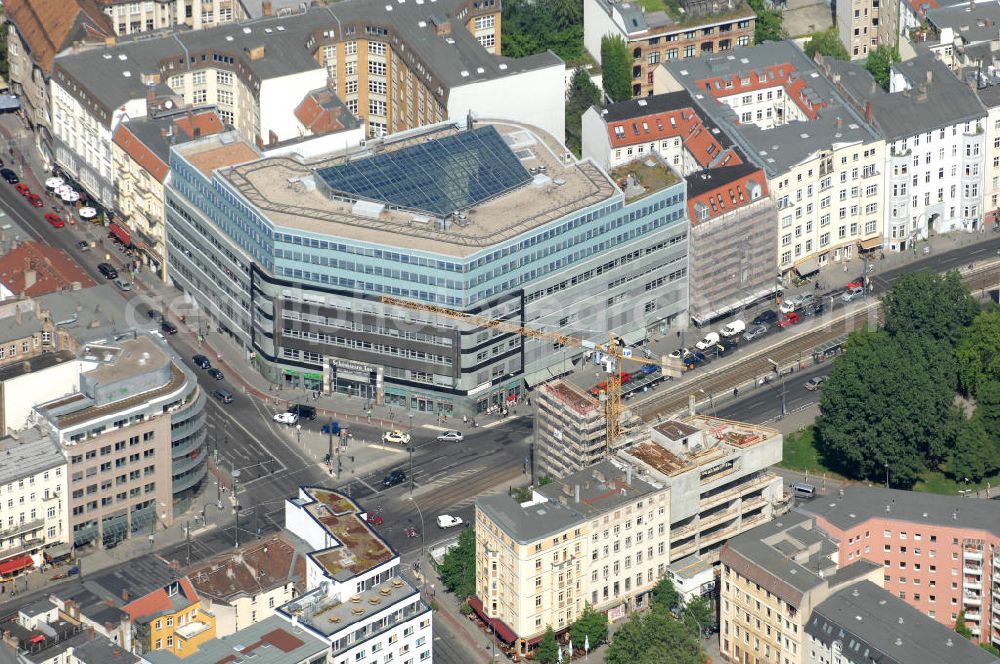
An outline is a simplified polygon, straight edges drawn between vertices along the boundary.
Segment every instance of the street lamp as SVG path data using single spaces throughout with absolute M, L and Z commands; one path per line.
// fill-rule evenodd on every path
M 779 375 L 781 392 L 781 408 L 780 417 L 783 418 L 787 413 L 786 409 L 785 386 L 784 376 L 780 370 L 778 363 L 767 357 L 767 362 L 771 365 L 774 371 Z
M 705 389 L 699 388 L 699 392 L 708 396 L 710 400 L 710 403 L 712 408 L 713 416 L 717 417 L 716 409 L 714 402 L 714 393 L 710 392 L 706 393 Z
M 890 464 L 886 463 L 884 464 L 886 475 L 886 479 L 885 483 L 887 490 L 889 487 L 889 465 Z
M 300 424 L 296 424 L 297 442 L 297 444 L 301 444 L 301 435 L 302 425 Z
M 412 493 L 414 488 L 413 465 L 413 454 L 414 448 L 411 442 L 407 448 L 409 455 L 409 473 L 410 487 L 411 501 L 412 499 Z
M 414 504 L 414 505 L 417 510 L 421 526 L 420 534 L 421 540 L 421 548 L 420 561 L 422 565 L 425 553 L 424 526 L 424 520 L 419 505 L 412 495 L 407 498 Z
M 241 472 L 239 469 L 234 469 L 232 473 L 233 485 L 234 515 L 235 513 L 235 532 L 234 534 L 235 548 L 239 548 L 239 515 L 240 507 L 238 497 L 238 489 L 237 482 Z

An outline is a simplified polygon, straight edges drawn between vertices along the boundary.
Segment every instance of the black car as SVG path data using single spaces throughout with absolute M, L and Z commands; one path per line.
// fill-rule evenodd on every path
M 301 418 L 311 420 L 316 420 L 316 407 L 302 404 L 292 404 L 287 410 L 287 412 L 296 414 Z
M 389 488 L 400 484 L 406 480 L 406 475 L 404 471 L 397 469 L 386 475 L 383 481 L 384 487 Z
M 7 168 L 2 168 L 4 169 L 0 169 L 0 175 L 7 183 L 12 184 L 18 184 L 20 181 L 17 175 L 12 170 Z
M 214 367 L 207 370 L 208 375 L 216 380 L 223 380 L 224 376 L 223 372 L 218 369 Z
M 208 369 L 212 368 L 211 364 L 208 358 L 203 355 L 197 354 L 192 357 L 192 360 L 196 366 L 202 369 Z
M 153 319 L 162 318 L 161 311 L 151 308 L 146 311 L 147 318 Z
M 217 389 L 212 392 L 213 397 L 214 397 L 222 403 L 227 404 L 232 403 L 233 397 L 231 393 L 226 390 L 222 389 Z
M 162 331 L 167 334 L 176 334 L 178 330 L 176 326 L 166 320 L 162 320 L 160 326 Z
M 752 321 L 753 325 L 769 324 L 778 320 L 778 313 L 772 310 L 767 310 L 757 315 Z
M 99 271 L 105 278 L 113 280 L 113 279 L 117 279 L 118 275 L 117 271 L 111 264 L 107 263 L 100 263 L 97 267 Z

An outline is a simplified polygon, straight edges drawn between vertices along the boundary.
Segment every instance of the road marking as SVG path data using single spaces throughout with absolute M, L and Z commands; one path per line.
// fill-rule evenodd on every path
M 219 404 L 214 401 L 210 401 L 216 408 L 236 426 L 240 429 L 252 440 L 256 442 L 262 453 L 270 455 L 282 470 L 287 470 L 287 466 L 276 456 L 271 452 L 269 452 L 268 447 L 245 427 L 233 417 L 228 414 Z M 302 458 L 293 448 L 293 452 L 303 461 L 307 462 L 310 460 Z
M 448 428 L 430 424 L 423 424 L 419 428 L 442 432 L 451 430 Z
M 370 490 L 375 494 L 380 493 L 380 490 L 371 485 L 361 478 L 357 476 L 356 481 L 357 481 Z

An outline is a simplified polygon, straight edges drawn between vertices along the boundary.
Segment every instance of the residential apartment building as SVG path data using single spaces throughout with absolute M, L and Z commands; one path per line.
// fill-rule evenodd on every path
M 664 165 L 654 162 L 638 185 L 623 193 L 593 162 L 567 159 L 560 142 L 540 129 L 500 121 L 485 123 L 443 123 L 368 143 L 366 155 L 328 154 L 310 159 L 259 158 L 251 146 L 232 135 L 210 137 L 173 148 L 167 214 L 173 280 L 243 348 L 257 356 L 262 373 L 272 381 L 327 392 L 341 392 L 420 411 L 474 414 L 522 393 L 525 387 L 548 379 L 583 351 L 455 320 L 460 311 L 521 321 L 528 326 L 604 340 L 609 329 L 631 344 L 682 321 L 686 309 L 687 233 L 683 182 Z M 265 235 L 251 235 L 233 219 L 252 218 Z M 482 173 L 481 185 L 469 187 L 468 169 Z
M 55 59 L 52 78 L 52 110 L 55 154 L 59 169 L 82 186 L 96 201 L 111 209 L 116 185 L 112 156 L 112 135 L 120 122 L 186 106 L 215 105 L 224 124 L 236 128 L 260 147 L 303 137 L 305 130 L 294 112 L 310 92 L 329 86 L 351 112 L 364 119 L 369 135 L 376 136 L 470 114 L 523 121 L 550 131 L 562 140 L 564 120 L 563 63 L 551 53 L 516 59 L 497 57 L 480 44 L 493 40 L 499 45 L 499 4 L 447 0 L 448 8 L 400 2 L 391 14 L 372 0 L 310 9 L 207 29 L 139 39 L 109 39 L 104 46 L 66 53 Z M 465 28 L 472 24 L 475 35 Z
M 206 400 L 193 375 L 168 349 L 145 335 L 111 345 L 85 345 L 79 357 L 87 364 L 79 376 L 79 391 L 36 405 L 33 421 L 44 426 L 68 459 L 70 476 L 68 498 L 73 544 L 78 547 L 91 543 L 106 547 L 131 536 L 144 536 L 173 523 L 174 503 L 196 492 L 207 471 L 203 408 Z
M 141 664 L 217 664 L 230 661 L 251 662 L 255 664 L 327 664 L 329 643 L 303 630 L 290 626 L 280 618 L 272 616 L 242 629 L 235 633 L 219 637 L 203 644 L 198 651 L 185 657 L 166 651 L 155 651 L 142 656 Z
M 288 530 L 312 548 L 306 559 L 305 592 L 294 600 L 276 609 L 276 615 L 300 631 L 323 641 L 331 664 L 355 664 L 373 653 L 380 661 L 413 664 L 433 661 L 432 610 L 422 599 L 420 591 L 401 576 L 399 555 L 368 525 L 366 512 L 352 500 L 332 490 L 313 487 L 300 487 L 298 496 L 285 502 L 285 523 Z
M 33 428 L 16 435 L 0 439 L 0 516 L 0 579 L 18 575 L 22 570 L 46 563 L 44 549 L 68 542 L 69 526 L 67 479 L 67 464 L 59 448 L 46 436 Z
M 120 36 L 166 29 L 180 29 L 185 27 L 197 30 L 250 18 L 241 0 L 99 0 L 104 13 L 109 17 L 116 34 Z
M 201 646 L 215 639 L 215 617 L 201 607 L 198 595 L 187 576 L 170 581 L 140 597 L 123 604 L 122 609 L 129 615 L 136 630 L 133 645 L 137 652 L 144 653 L 163 651 L 183 659 L 197 652 Z
M 979 230 L 984 218 L 984 184 L 987 112 L 972 88 L 958 79 L 945 64 L 928 52 L 892 67 L 890 92 L 882 90 L 867 71 L 857 65 L 826 59 L 823 67 L 832 82 L 872 124 L 886 140 L 884 171 L 885 204 L 883 210 L 884 247 L 894 250 L 912 249 L 915 242 L 926 239 L 932 231 L 937 234 L 957 231 L 974 232 Z
M 692 223 L 689 277 L 689 314 L 695 325 L 705 324 L 774 294 L 777 237 L 776 212 L 768 194 L 765 173 L 734 148 L 731 139 L 701 113 L 688 91 L 682 90 L 589 109 L 583 116 L 583 153 L 605 168 L 627 169 L 624 164 L 642 160 L 651 153 L 658 153 L 665 162 L 684 176 L 687 182 L 688 215 Z
M 95 286 L 96 282 L 64 250 L 33 240 L 25 240 L 18 243 L 0 256 L 0 294 L 6 299 L 14 296 L 33 298 L 60 291 L 76 291 Z
M 84 630 L 93 630 L 94 635 L 101 635 L 128 652 L 132 650 L 133 629 L 130 615 L 117 606 L 103 598 L 80 583 L 68 589 L 49 596 L 48 600 L 59 609 L 59 618 L 70 623 L 79 624 Z
M 804 664 L 809 660 L 810 640 L 806 628 L 815 607 L 839 590 L 868 580 L 880 587 L 881 577 L 878 565 L 862 560 L 838 566 L 837 545 L 818 529 L 810 517 L 789 513 L 781 518 L 732 539 L 721 549 L 720 558 L 722 564 L 719 611 L 720 625 L 720 653 L 727 662 L 765 664 Z
M 841 40 L 852 60 L 864 59 L 882 43 L 893 47 L 896 43 L 897 35 L 892 25 L 883 25 L 883 21 L 896 25 L 895 14 L 900 0 L 853 0 L 849 2 L 839 2 L 835 7 L 835 28 L 838 32 Z
M 588 52 L 597 62 L 601 62 L 601 41 L 606 36 L 617 36 L 624 40 L 632 57 L 632 92 L 634 97 L 645 96 L 653 93 L 653 71 L 663 62 L 688 59 L 730 51 L 737 47 L 745 47 L 753 44 L 756 16 L 752 9 L 742 0 L 726 0 L 722 2 L 703 2 L 699 0 L 687 0 L 679 5 L 665 5 L 665 10 L 647 12 L 640 3 L 611 0 L 584 0 L 584 45 Z
M 4 28 L 8 31 L 6 43 L 11 91 L 18 96 L 26 123 L 33 133 L 34 144 L 47 167 L 53 162 L 51 105 L 49 85 L 55 56 L 69 49 L 88 43 L 99 43 L 114 36 L 112 22 L 101 12 L 100 5 L 94 0 L 68 0 L 57 2 L 49 0 L 8 0 L 4 4 Z
M 216 637 L 223 637 L 242 632 L 248 627 L 269 620 L 277 607 L 292 601 L 305 587 L 305 554 L 300 543 L 281 533 L 265 539 L 254 541 L 235 552 L 222 555 L 190 571 L 188 575 L 200 598 L 204 609 L 216 617 Z
M 864 118 L 849 105 L 793 42 L 770 42 L 724 55 L 681 63 L 667 63 L 655 72 L 656 93 L 687 89 L 703 114 L 735 141 L 742 154 L 765 173 L 768 191 L 777 208 L 778 226 L 776 233 L 777 272 L 788 276 L 793 270 L 803 277 L 828 264 L 848 261 L 882 246 L 884 142 Z
M 959 611 L 964 611 L 966 623 L 978 642 L 1000 645 L 1000 554 L 1000 526 L 997 522 L 995 507 L 987 501 L 971 501 L 958 498 L 862 487 L 850 487 L 825 505 L 818 501 L 805 506 L 818 523 L 838 544 L 841 561 L 867 560 L 882 566 L 883 587 L 921 612 L 949 627 L 955 624 Z
M 669 490 L 641 479 L 625 466 L 607 460 L 535 490 L 531 500 L 520 504 L 507 494 L 476 498 L 476 595 L 469 603 L 495 630 L 498 638 L 525 655 L 550 626 L 558 633 L 566 630 L 588 604 L 615 620 L 647 603 L 647 595 L 668 565 Z
M 952 664 L 956 662 L 971 664 L 997 664 L 998 658 L 958 635 L 951 629 L 934 621 L 870 581 L 863 581 L 837 591 L 815 607 L 805 627 L 806 636 L 807 664 L 827 664 L 833 662 L 848 664 L 867 664 L 874 661 L 898 664 Z
M 104 637 L 89 631 L 77 622 L 66 620 L 53 604 L 45 598 L 23 606 L 15 614 L 5 617 L 0 626 L 2 637 L 0 644 L 0 655 L 4 660 L 21 664 L 102 664 L 106 662 L 133 664 L 140 660 L 133 654 Z
M 199 137 L 220 133 L 224 128 L 218 113 L 211 109 L 196 111 L 182 110 L 165 111 L 153 117 L 139 118 L 118 124 L 113 133 L 112 156 L 115 190 L 114 208 L 119 212 L 118 219 L 110 224 L 110 229 L 125 246 L 132 246 L 139 250 L 143 263 L 162 279 L 166 280 L 165 200 L 164 183 L 169 172 L 168 160 L 171 146 Z
M 975 91 L 980 101 L 986 109 L 984 152 L 983 163 L 984 172 L 983 183 L 984 224 L 997 224 L 1000 220 L 1000 76 L 995 74 L 983 76 L 976 67 L 963 69 L 958 74 L 966 79 L 971 74 L 976 81 Z
M 975 72 L 987 82 L 997 74 L 993 53 L 1000 47 L 1000 5 L 990 2 L 974 4 L 962 2 L 956 4 L 937 7 L 926 12 L 929 36 L 923 45 L 958 75 L 964 69 Z

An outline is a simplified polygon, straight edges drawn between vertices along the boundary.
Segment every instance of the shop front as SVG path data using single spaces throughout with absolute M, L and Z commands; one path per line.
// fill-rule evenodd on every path
M 285 368 L 281 371 L 285 387 L 305 389 L 311 391 L 321 391 L 325 390 L 324 383 L 324 374 L 320 373 Z
M 320 375 L 320 386 L 311 389 L 320 389 L 329 394 L 337 393 L 361 398 L 379 405 L 384 403 L 384 393 L 383 370 L 381 366 L 366 364 L 352 360 L 331 357 L 327 359 L 325 374 Z

